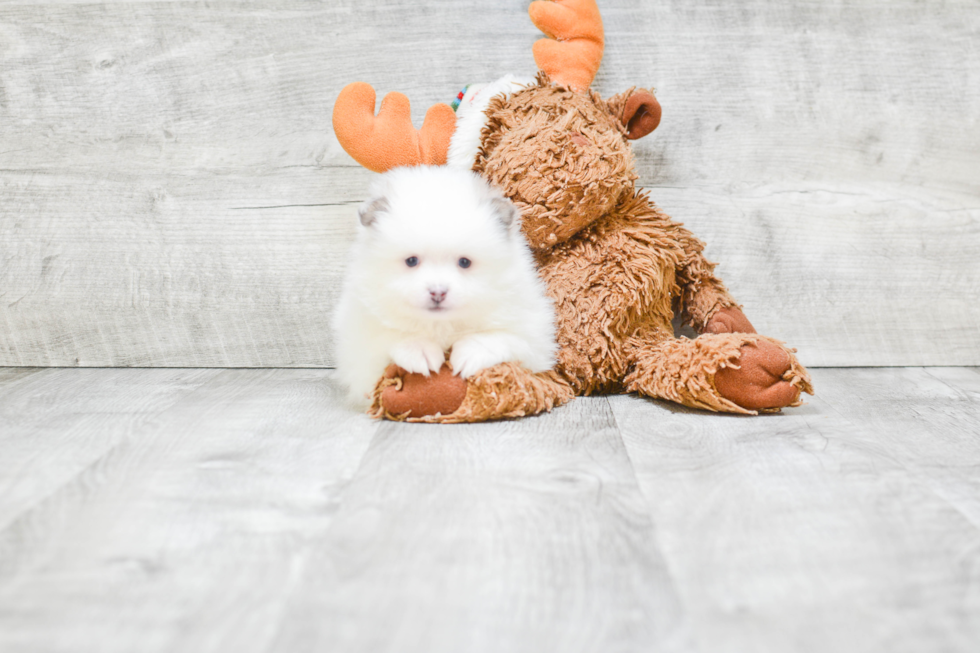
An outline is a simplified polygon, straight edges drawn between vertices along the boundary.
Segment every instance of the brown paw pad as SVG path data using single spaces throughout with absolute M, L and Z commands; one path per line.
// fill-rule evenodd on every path
M 747 343 L 740 348 L 740 357 L 736 367 L 726 367 L 719 370 L 714 377 L 715 386 L 721 395 L 739 406 L 752 410 L 778 409 L 795 403 L 799 399 L 800 388 L 785 379 L 792 366 L 791 356 L 782 348 L 764 340 L 753 343 Z
M 704 333 L 756 333 L 755 329 L 751 323 L 740 309 L 736 307 L 728 307 L 719 310 L 715 313 L 705 327 Z
M 381 403 L 388 414 L 415 418 L 438 414 L 447 415 L 456 411 L 462 403 L 466 395 L 467 385 L 466 381 L 453 374 L 449 366 L 445 363 L 439 372 L 426 376 L 416 373 L 408 373 L 392 364 L 385 372 L 385 378 L 400 378 L 402 383 L 389 385 L 381 392 Z

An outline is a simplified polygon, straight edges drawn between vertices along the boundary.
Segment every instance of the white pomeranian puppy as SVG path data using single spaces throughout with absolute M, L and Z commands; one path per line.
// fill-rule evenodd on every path
M 371 197 L 359 209 L 360 224 L 334 320 L 339 378 L 348 386 L 353 401 L 363 400 L 392 361 L 409 372 L 425 374 L 441 369 L 449 349 L 452 371 L 464 379 L 500 362 L 515 361 L 534 372 L 552 368 L 555 354 L 554 311 L 520 228 L 520 217 L 515 205 L 473 172 L 449 167 L 417 166 L 394 169 L 382 175 L 372 188 Z

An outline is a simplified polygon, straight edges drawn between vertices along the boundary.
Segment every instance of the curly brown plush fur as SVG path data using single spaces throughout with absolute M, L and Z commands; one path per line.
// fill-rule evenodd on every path
M 419 374 L 407 374 L 392 366 L 375 389 L 368 413 L 374 417 L 419 422 L 459 423 L 484 421 L 488 419 L 513 418 L 542 413 L 567 402 L 575 396 L 575 392 L 559 375 L 552 371 L 533 375 L 516 363 L 504 363 L 483 371 L 467 382 L 454 375 L 447 365 L 436 377 L 425 377 Z M 446 404 L 450 404 L 455 407 L 445 411 Z
M 442 422 L 474 421 L 531 414 L 565 403 L 573 394 L 636 392 L 707 410 L 750 414 L 799 404 L 800 392 L 813 392 L 807 373 L 783 343 L 757 335 L 703 254 L 703 243 L 661 211 L 636 187 L 633 157 L 628 141 L 631 115 L 623 115 L 632 95 L 649 91 L 632 89 L 606 101 L 592 91 L 578 92 L 552 82 L 541 72 L 535 85 L 508 97 L 496 97 L 490 104 L 474 169 L 509 196 L 522 210 L 523 227 L 557 310 L 559 356 L 555 372 L 536 376 L 511 363 L 489 369 L 470 379 L 459 406 L 452 412 L 425 410 L 425 396 L 440 386 L 437 378 L 417 384 L 413 396 L 423 404 L 410 416 L 385 409 L 386 402 L 398 403 L 398 390 L 382 384 L 375 394 L 374 415 Z M 694 340 L 674 337 L 671 321 L 676 311 L 703 335 Z M 746 369 L 739 364 L 747 347 L 755 353 Z

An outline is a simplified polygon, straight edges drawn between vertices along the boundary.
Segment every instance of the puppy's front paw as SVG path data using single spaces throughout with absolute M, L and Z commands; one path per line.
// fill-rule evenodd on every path
M 513 352 L 504 339 L 485 335 L 469 336 L 456 342 L 453 346 L 450 360 L 454 373 L 463 378 L 468 378 L 482 370 L 500 363 L 514 359 Z
M 440 346 L 430 341 L 420 340 L 410 340 L 395 345 L 390 352 L 392 361 L 410 373 L 417 373 L 428 376 L 430 371 L 438 371 L 445 361 L 445 354 Z

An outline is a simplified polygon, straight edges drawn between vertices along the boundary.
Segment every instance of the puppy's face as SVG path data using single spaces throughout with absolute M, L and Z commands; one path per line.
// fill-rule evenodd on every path
M 506 285 L 501 282 L 508 277 L 508 264 L 513 261 L 515 240 L 520 238 L 518 214 L 514 206 L 472 172 L 445 168 L 417 167 L 387 172 L 372 198 L 360 208 L 362 268 L 378 313 L 415 321 L 474 320 L 506 299 Z

